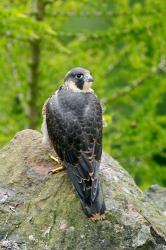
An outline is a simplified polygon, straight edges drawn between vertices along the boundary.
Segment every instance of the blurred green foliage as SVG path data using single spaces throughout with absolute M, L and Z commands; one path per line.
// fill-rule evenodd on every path
M 119 161 L 134 177 L 136 181 L 143 189 L 152 184 L 158 183 L 166 186 L 166 24 L 165 20 L 166 8 L 166 2 L 155 0 L 117 0 L 92 1 L 88 0 L 78 1 L 70 0 L 66 1 L 44 0 L 31 1 L 27 0 L 1 0 L 0 5 L 0 83 L 0 145 L 2 146 L 9 141 L 17 131 L 29 127 L 31 116 L 29 112 L 29 100 L 31 92 L 31 88 L 35 87 L 35 81 L 31 84 L 32 71 L 31 62 L 33 55 L 32 43 L 36 42 L 39 50 L 39 70 L 36 71 L 38 75 L 37 79 L 38 83 L 34 95 L 37 112 L 37 126 L 39 130 L 42 119 L 41 111 L 44 101 L 62 84 L 65 73 L 73 67 L 80 66 L 90 69 L 95 79 L 94 89 L 105 107 L 104 117 L 107 125 L 104 129 L 104 149 Z M 43 17 L 36 18 L 40 11 L 39 3 L 43 4 L 44 8 Z

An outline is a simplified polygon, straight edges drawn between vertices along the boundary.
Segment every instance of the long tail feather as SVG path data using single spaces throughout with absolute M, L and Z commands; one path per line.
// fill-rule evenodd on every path
M 82 178 L 80 176 L 78 173 L 79 166 L 75 167 L 68 163 L 66 163 L 67 170 L 71 180 L 81 200 L 81 204 L 84 211 L 87 216 L 91 218 L 97 218 L 93 220 L 99 220 L 101 216 L 105 214 L 106 209 L 100 184 L 98 174 L 98 170 L 96 170 L 96 174 L 95 172 L 93 176 L 93 181 L 89 180 L 89 181 Z M 95 162 L 94 164 L 99 164 Z M 98 168 L 93 168 L 96 169 Z

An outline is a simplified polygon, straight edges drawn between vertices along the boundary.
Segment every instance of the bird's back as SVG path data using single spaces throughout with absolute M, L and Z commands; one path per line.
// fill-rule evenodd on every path
M 96 96 L 92 93 L 76 92 L 62 88 L 54 94 L 49 100 L 46 106 L 46 118 L 48 133 L 52 143 L 58 155 L 64 163 L 68 171 L 70 177 L 81 199 L 83 208 L 84 208 L 86 214 L 90 217 L 96 214 L 104 214 L 105 207 L 99 184 L 98 171 L 101 157 L 102 147 L 102 112 L 100 104 Z
M 92 93 L 87 93 L 68 91 L 64 89 L 61 89 L 52 96 L 47 104 L 46 109 L 46 115 L 48 127 L 48 132 L 55 147 L 59 140 L 61 144 L 65 145 L 63 146 L 67 148 L 74 143 L 77 148 L 80 144 L 83 146 L 85 140 L 90 143 L 97 141 L 102 147 L 102 112 L 100 104 L 96 96 Z M 79 140 L 75 140 L 79 137 L 82 141 L 82 145 Z

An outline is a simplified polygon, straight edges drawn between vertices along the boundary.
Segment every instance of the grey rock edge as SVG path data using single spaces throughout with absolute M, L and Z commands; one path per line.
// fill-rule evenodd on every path
M 150 187 L 145 193 L 145 195 L 157 205 L 161 210 L 166 217 L 166 188 L 161 187 L 158 185 L 154 185 Z
M 81 209 L 79 200 L 68 178 L 66 171 L 53 175 L 48 175 L 48 172 L 59 165 L 50 159 L 49 153 L 56 155 L 48 146 L 43 146 L 41 140 L 42 136 L 39 132 L 31 130 L 25 130 L 16 134 L 9 144 L 0 151 L 0 249 L 49 250 L 62 250 L 69 249 L 80 250 L 102 249 L 116 250 L 127 249 L 161 250 L 166 249 L 166 217 L 164 214 L 164 209 L 160 210 L 155 203 L 155 197 L 150 200 L 148 192 L 145 194 L 137 187 L 132 178 L 113 158 L 104 153 L 103 154 L 100 172 L 100 176 L 107 209 L 106 220 L 94 223 L 87 219 Z

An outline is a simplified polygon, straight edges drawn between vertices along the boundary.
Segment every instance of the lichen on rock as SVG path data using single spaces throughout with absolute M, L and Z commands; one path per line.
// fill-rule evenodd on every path
M 166 249 L 166 218 L 160 209 L 137 187 L 132 178 L 113 158 L 103 153 L 100 171 L 101 182 L 106 203 L 107 211 L 106 220 L 95 223 L 87 219 L 82 210 L 77 196 L 65 171 L 52 175 L 47 174 L 51 169 L 59 165 L 50 159 L 49 154 L 56 154 L 49 147 L 42 145 L 42 136 L 39 132 L 31 130 L 25 130 L 18 133 L 9 144 L 0 151 L 0 249 L 7 249 L 4 244 L 10 243 L 18 247 L 18 249 L 39 250 L 46 249 L 50 250 L 73 249 L 77 250 L 106 249 L 112 250 L 131 249 Z M 11 244 L 11 250 L 15 248 Z

